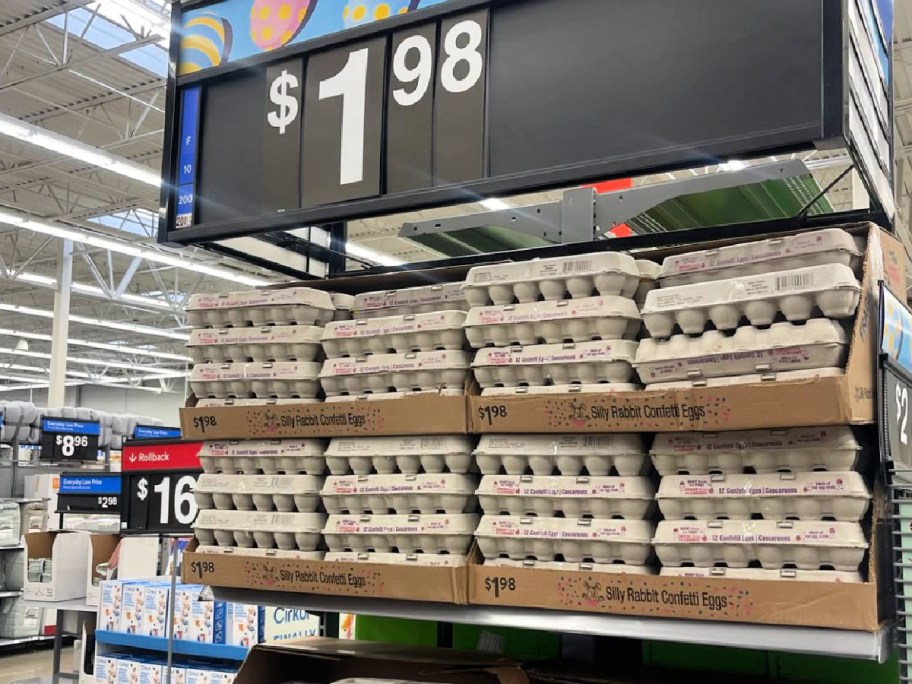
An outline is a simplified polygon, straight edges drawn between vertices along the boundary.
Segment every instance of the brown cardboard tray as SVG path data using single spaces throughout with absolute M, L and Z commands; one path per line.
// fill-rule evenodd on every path
M 633 432 L 706 431 L 871 423 L 875 420 L 875 361 L 873 346 L 878 315 L 878 282 L 884 279 L 895 292 L 905 292 L 903 272 L 904 252 L 900 241 L 871 224 L 846 228 L 867 236 L 861 297 L 852 332 L 849 356 L 844 375 L 793 381 L 773 381 L 756 384 L 652 391 L 615 392 L 597 395 L 570 394 L 506 397 L 469 396 L 470 432 L 478 434 L 491 433 Z M 659 258 L 665 253 L 654 252 L 650 257 Z
M 249 556 L 231 553 L 198 553 L 195 539 L 185 552 L 182 578 L 185 583 L 200 583 L 216 587 L 360 597 L 382 598 L 462 604 L 467 604 L 468 567 L 420 567 L 362 563 L 346 563 Z

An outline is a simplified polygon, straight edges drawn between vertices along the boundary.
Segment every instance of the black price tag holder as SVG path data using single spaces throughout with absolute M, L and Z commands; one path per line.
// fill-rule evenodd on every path
M 74 472 L 65 472 L 60 475 L 60 482 L 58 493 L 57 512 L 61 515 L 70 513 L 108 515 L 120 513 L 121 477 L 119 473 L 78 471 Z
M 41 421 L 40 460 L 56 462 L 67 461 L 94 462 L 98 460 L 99 442 L 101 431 L 100 423 L 96 421 L 84 421 L 45 417 Z
M 886 482 L 912 483 L 912 421 L 909 414 L 912 401 L 912 310 L 881 282 L 880 287 L 880 312 L 878 324 L 878 350 L 879 364 L 877 381 L 878 417 L 881 432 L 880 447 L 880 458 Z
M 171 439 L 161 440 L 131 440 L 124 445 L 122 457 L 122 485 L 121 532 L 125 534 L 145 534 L 192 535 L 192 526 L 198 510 L 193 493 L 197 478 L 202 472 L 198 456 L 202 443 Z

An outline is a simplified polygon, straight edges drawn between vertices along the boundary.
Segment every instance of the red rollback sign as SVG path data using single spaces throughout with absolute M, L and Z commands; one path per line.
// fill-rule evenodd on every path
M 201 470 L 199 453 L 203 443 L 198 441 L 192 442 L 176 442 L 149 443 L 130 445 L 124 445 L 122 452 L 122 471 L 185 470 Z

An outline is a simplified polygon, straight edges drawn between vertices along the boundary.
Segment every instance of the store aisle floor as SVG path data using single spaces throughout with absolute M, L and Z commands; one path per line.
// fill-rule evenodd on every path
M 52 651 L 47 649 L 0 658 L 0 684 L 37 684 L 42 682 L 42 677 L 48 677 L 45 681 L 50 681 L 49 677 L 52 668 Z M 72 649 L 65 649 L 62 654 L 64 663 L 72 663 Z

